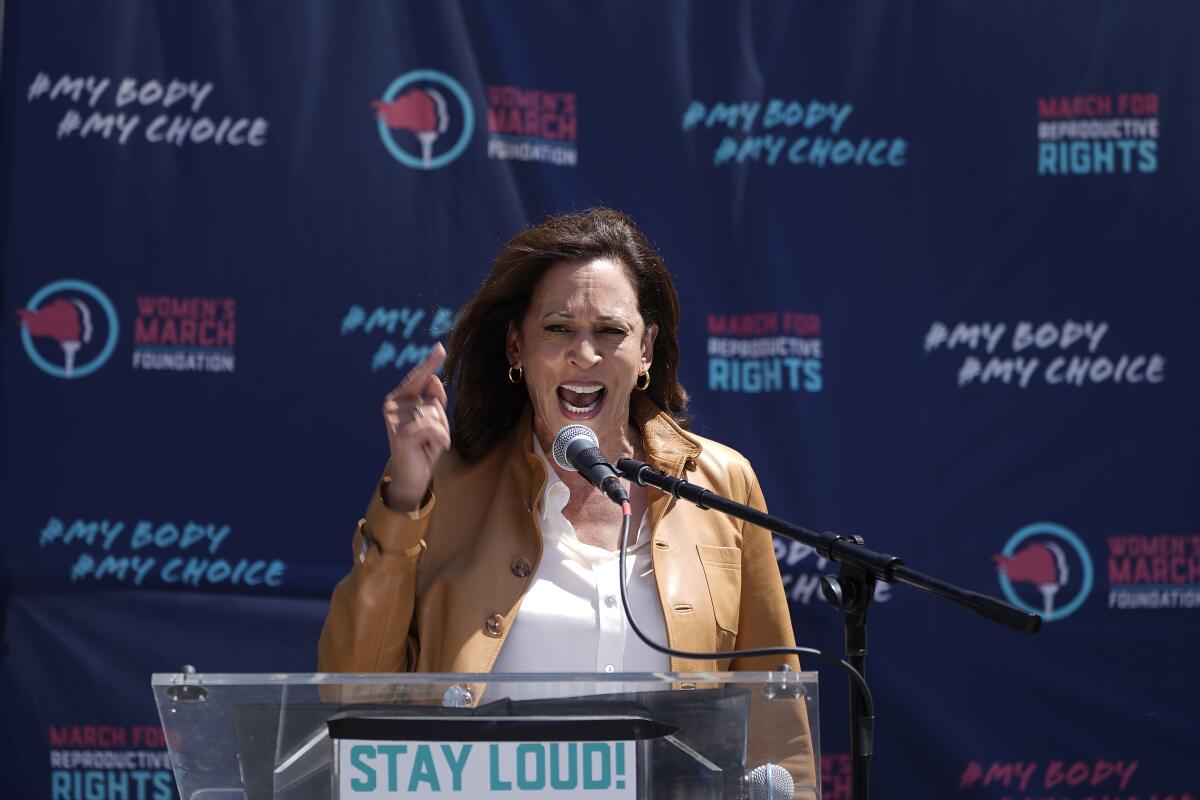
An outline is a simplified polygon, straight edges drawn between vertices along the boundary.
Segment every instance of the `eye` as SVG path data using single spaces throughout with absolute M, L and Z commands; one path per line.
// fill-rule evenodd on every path
M 610 335 L 625 335 L 626 331 L 622 329 L 613 327 L 605 327 L 600 329 L 599 333 Z
M 564 333 L 569 332 L 569 328 L 567 326 L 560 323 L 553 323 L 544 327 L 545 331 L 556 333 Z

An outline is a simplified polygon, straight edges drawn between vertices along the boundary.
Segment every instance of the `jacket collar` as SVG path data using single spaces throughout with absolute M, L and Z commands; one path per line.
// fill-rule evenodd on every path
M 648 463 L 667 474 L 681 475 L 688 459 L 694 459 L 703 451 L 700 442 L 681 427 L 677 421 L 642 393 L 635 393 L 631 400 L 631 417 L 641 433 Z

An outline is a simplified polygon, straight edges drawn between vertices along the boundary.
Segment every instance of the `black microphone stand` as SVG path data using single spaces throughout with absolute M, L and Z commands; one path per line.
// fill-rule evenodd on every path
M 839 575 L 822 577 L 822 593 L 831 604 L 844 614 L 846 660 L 865 678 L 867 647 L 867 613 L 873 599 L 877 582 L 903 583 L 963 606 L 990 620 L 1027 634 L 1039 632 L 1042 621 L 1041 617 L 989 596 L 961 588 L 904 566 L 902 558 L 867 549 L 861 537 L 840 535 L 830 532 L 818 533 L 717 494 L 684 480 L 665 475 L 643 462 L 621 457 L 614 466 L 624 477 L 642 486 L 651 486 L 704 509 L 713 509 L 811 547 L 821 558 L 839 563 Z M 869 771 L 872 757 L 875 717 L 865 713 L 863 693 L 851 682 L 850 691 L 850 716 L 852 797 L 856 800 L 866 800 L 869 796 Z

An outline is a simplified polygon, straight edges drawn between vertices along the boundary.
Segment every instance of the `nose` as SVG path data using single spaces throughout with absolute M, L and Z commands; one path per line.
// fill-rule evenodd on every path
M 569 353 L 568 358 L 573 365 L 583 368 L 588 368 L 593 366 L 601 360 L 601 355 L 597 349 L 590 333 L 582 333 L 574 341 Z

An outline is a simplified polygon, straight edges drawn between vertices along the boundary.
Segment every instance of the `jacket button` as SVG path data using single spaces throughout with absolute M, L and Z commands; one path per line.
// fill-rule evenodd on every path
M 528 576 L 532 570 L 532 566 L 529 560 L 523 557 L 519 557 L 514 559 L 511 565 L 511 570 L 513 574 L 520 578 L 524 578 Z
M 687 472 L 693 471 L 697 469 L 697 463 L 695 459 L 691 457 L 687 457 L 684 467 Z
M 503 616 L 495 614 L 487 618 L 484 628 L 487 635 L 494 637 L 499 637 L 503 629 Z

